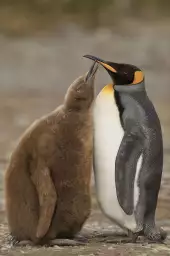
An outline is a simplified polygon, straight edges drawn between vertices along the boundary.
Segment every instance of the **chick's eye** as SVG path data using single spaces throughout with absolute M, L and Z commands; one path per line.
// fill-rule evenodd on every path
M 81 84 L 77 85 L 75 89 L 77 93 L 78 93 L 82 92 L 83 88 L 83 85 L 85 84 L 79 83 Z
M 80 93 L 82 89 L 83 88 L 79 87 L 75 89 L 77 90 L 76 91 L 79 93 Z

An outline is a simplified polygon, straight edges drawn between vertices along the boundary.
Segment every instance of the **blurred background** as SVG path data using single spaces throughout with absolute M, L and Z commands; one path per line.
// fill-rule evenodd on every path
M 170 207 L 168 185 L 170 181 L 168 173 L 170 166 L 170 81 L 170 0 L 164 0 L 39 0 L 0 0 L 0 7 L 0 169 L 0 208 L 4 209 L 3 188 L 3 176 L 10 155 L 16 144 L 19 137 L 28 126 L 37 118 L 51 111 L 61 103 L 69 85 L 76 77 L 86 72 L 91 64 L 91 61 L 83 58 L 83 54 L 92 54 L 108 60 L 131 63 L 137 65 L 145 71 L 147 91 L 157 110 L 161 120 L 164 139 L 165 165 L 159 204 L 161 208 L 159 215 L 165 218 L 170 217 Z M 96 81 L 96 93 L 105 84 L 111 80 L 105 70 L 100 68 Z

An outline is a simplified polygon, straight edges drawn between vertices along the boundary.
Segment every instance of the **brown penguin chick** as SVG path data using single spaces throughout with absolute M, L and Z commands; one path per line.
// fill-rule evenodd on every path
M 9 229 L 10 233 L 14 240 L 23 244 L 29 243 L 38 244 L 59 244 L 57 238 L 71 239 L 79 232 L 90 213 L 91 206 L 90 193 L 90 185 L 92 162 L 92 105 L 94 97 L 94 78 L 97 68 L 95 62 L 87 74 L 78 78 L 72 83 L 67 92 L 63 105 L 59 106 L 56 110 L 34 122 L 26 131 L 21 138 L 18 145 L 12 154 L 9 165 L 5 174 L 5 182 L 6 210 Z

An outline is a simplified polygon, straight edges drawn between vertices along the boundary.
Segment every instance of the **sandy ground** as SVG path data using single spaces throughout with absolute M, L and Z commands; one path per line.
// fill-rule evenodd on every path
M 51 256 L 56 255 L 63 256 L 70 255 L 91 256 L 96 255 L 106 256 L 113 255 L 118 256 L 127 255 L 170 255 L 170 237 L 168 237 L 164 244 L 149 244 L 141 239 L 137 244 L 126 243 L 117 235 L 122 231 L 118 228 L 103 215 L 98 207 L 96 200 L 93 179 L 92 180 L 92 197 L 93 207 L 91 215 L 84 227 L 81 233 L 88 238 L 88 244 L 85 246 L 71 248 L 65 247 L 64 248 L 56 247 L 51 248 L 39 247 L 14 248 L 9 245 L 8 241 L 8 230 L 4 212 L 3 175 L 10 155 L 17 142 L 17 139 L 29 124 L 38 117 L 54 109 L 61 101 L 59 95 L 56 97 L 55 93 L 42 95 L 29 92 L 21 94 L 16 94 L 3 93 L 0 97 L 0 125 L 1 129 L 0 138 L 0 169 L 1 167 L 0 178 L 1 181 L 0 186 L 0 205 L 1 209 L 0 220 L 0 255 L 32 255 L 46 255 Z M 169 169 L 170 163 L 169 156 L 170 152 L 169 141 L 168 142 L 170 129 L 169 114 L 167 110 L 168 102 L 156 102 L 156 107 L 160 115 L 162 123 L 164 137 L 165 163 L 161 189 L 159 197 L 157 213 L 157 223 L 170 233 L 170 189 L 169 191 L 170 175 Z

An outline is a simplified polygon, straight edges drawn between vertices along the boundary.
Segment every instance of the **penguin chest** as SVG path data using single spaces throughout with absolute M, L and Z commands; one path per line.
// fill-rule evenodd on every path
M 94 145 L 95 149 L 94 153 L 95 169 L 100 170 L 101 170 L 101 175 L 105 174 L 102 170 L 106 168 L 109 169 L 109 166 L 112 170 L 110 174 L 113 173 L 116 158 L 119 147 L 124 134 L 124 132 L 120 122 L 119 114 L 118 109 L 116 104 L 113 100 L 113 96 L 112 98 L 110 98 L 109 97 L 105 100 L 99 97 L 96 101 L 94 108 Z
M 128 215 L 124 212 L 119 203 L 117 197 L 115 179 L 115 163 L 120 144 L 124 135 L 124 131 L 121 125 L 120 120 L 119 113 L 113 94 L 106 97 L 99 94 L 94 105 L 94 111 L 93 115 L 94 125 L 94 172 L 96 188 L 97 196 L 100 205 L 105 214 L 111 219 L 116 222 L 119 226 L 128 228 L 132 230 L 136 228 L 136 223 L 134 215 Z
M 97 188 L 98 193 L 100 201 L 104 201 L 109 198 L 114 196 L 116 201 L 115 174 L 115 162 L 118 150 L 122 139 L 124 134 L 124 132 L 120 122 L 119 114 L 118 109 L 116 104 L 113 100 L 113 96 L 105 99 L 99 95 L 95 102 L 94 109 L 94 114 L 93 118 L 94 122 L 94 169 Z

